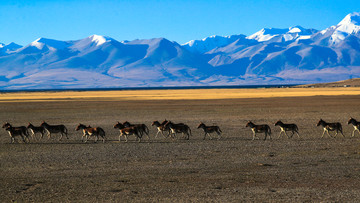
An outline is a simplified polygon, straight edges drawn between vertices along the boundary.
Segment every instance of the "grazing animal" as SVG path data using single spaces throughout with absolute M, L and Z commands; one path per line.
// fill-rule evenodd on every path
M 259 133 L 265 133 L 265 137 L 264 139 L 265 141 L 268 135 L 271 140 L 271 129 L 268 125 L 264 124 L 260 125 L 256 125 L 250 121 L 246 124 L 246 127 L 250 127 L 253 133 L 253 137 L 252 141 L 253 140 L 256 138 L 256 134 Z
M 13 126 L 9 123 L 7 122 L 1 127 L 4 128 L 5 128 L 6 132 L 7 130 L 9 134 L 11 139 L 10 143 L 14 143 L 15 141 L 15 136 L 20 136 L 22 139 L 25 144 L 26 142 L 25 138 L 27 138 L 29 142 L 30 142 L 26 128 L 27 127 L 22 126 L 18 127 L 11 127 Z
M 191 130 L 189 126 L 185 124 L 181 123 L 175 124 L 170 121 L 169 121 L 165 124 L 165 128 L 166 127 L 170 128 L 171 134 L 170 132 L 170 137 L 172 134 L 175 139 L 177 133 L 182 133 L 183 136 L 185 136 L 185 139 L 189 140 L 191 134 Z
M 125 136 L 125 141 L 128 142 L 128 136 L 130 135 L 134 135 L 136 136 L 136 140 L 139 142 L 141 142 L 141 139 L 142 137 L 140 133 L 139 135 L 138 128 L 134 127 L 126 127 L 122 124 L 120 122 L 116 122 L 118 123 L 114 125 L 114 128 L 118 128 L 120 132 L 119 137 L 119 143 L 121 140 L 121 136 Z
M 64 134 L 68 140 L 69 139 L 68 136 L 68 132 L 67 128 L 63 125 L 51 125 L 47 124 L 44 120 L 39 127 L 43 127 L 47 132 L 48 139 L 52 138 L 51 137 L 51 133 L 60 133 L 61 135 L 60 139 L 59 140 L 60 142 L 63 136 Z
M 27 125 L 27 129 L 31 131 L 32 134 L 31 135 L 32 138 L 36 139 L 36 133 L 40 133 L 41 135 L 41 137 L 42 139 L 45 132 L 45 129 L 42 127 L 41 126 L 37 127 L 36 127 L 29 122 L 28 127 Z
M 221 138 L 221 134 L 222 132 L 219 127 L 220 126 L 207 126 L 203 123 L 201 122 L 197 128 L 199 128 L 197 129 L 201 128 L 203 129 L 205 134 L 204 133 L 204 137 L 203 139 L 205 140 L 207 134 L 211 140 L 212 138 L 210 134 L 211 133 L 217 132 L 216 133 L 218 134 L 218 138 L 219 140 Z
M 348 120 L 348 124 L 352 124 L 354 128 L 353 133 L 352 131 L 352 136 L 353 138 L 355 134 L 353 134 L 357 131 L 358 131 L 360 135 L 360 122 L 359 122 L 353 118 L 351 118 Z
M 82 139 L 83 141 L 85 136 L 85 143 L 87 142 L 89 137 L 91 136 L 95 136 L 95 144 L 98 140 L 100 135 L 101 138 L 102 136 L 103 142 L 104 144 L 105 142 L 105 132 L 101 127 L 97 127 L 93 128 L 90 126 L 86 126 L 82 124 L 79 123 L 75 130 L 77 131 L 82 129 L 83 133 Z
M 300 138 L 299 131 L 298 133 L 298 128 L 296 124 L 285 124 L 281 121 L 280 120 L 275 123 L 275 126 L 279 126 L 281 130 L 279 135 L 278 137 L 279 139 L 283 131 L 284 133 L 287 137 L 288 138 L 292 138 L 295 132 L 296 132 L 298 137 Z M 291 131 L 292 133 L 291 137 L 288 136 L 286 132 L 287 131 Z
M 161 123 L 158 121 L 153 121 L 152 126 L 156 126 L 156 127 L 158 131 L 155 136 L 155 139 L 159 133 L 160 133 L 164 136 L 162 137 L 166 137 L 170 135 L 170 128 L 167 126 L 166 128 L 165 125 L 168 121 L 166 119 Z M 164 133 L 165 132 L 167 132 L 167 135 L 165 136 Z
M 126 127 L 135 127 L 139 130 L 137 131 L 141 134 L 141 138 L 145 133 L 150 141 L 149 131 L 148 127 L 144 124 L 131 124 L 130 122 L 126 121 L 122 124 Z
M 336 137 L 339 131 L 343 136 L 344 137 L 345 137 L 342 131 L 342 127 L 341 123 L 335 122 L 337 123 L 328 123 L 321 119 L 320 119 L 316 126 L 320 126 L 320 125 L 322 126 L 324 131 L 323 132 L 322 136 L 320 137 L 323 137 L 325 132 L 327 132 L 328 136 L 331 137 L 332 137 L 329 133 L 329 131 L 336 131 L 336 133 L 334 137 Z

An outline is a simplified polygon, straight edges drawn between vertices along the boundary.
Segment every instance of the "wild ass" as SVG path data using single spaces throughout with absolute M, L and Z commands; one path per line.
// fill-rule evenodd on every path
M 13 127 L 10 123 L 6 122 L 2 127 L 3 128 L 5 128 L 6 132 L 7 130 L 10 136 L 11 140 L 10 144 L 15 142 L 15 138 L 16 136 L 20 136 L 25 144 L 26 142 L 25 138 L 27 138 L 30 143 L 28 132 L 27 134 L 27 131 L 25 126 L 15 127 Z
M 221 134 L 222 132 L 219 127 L 220 126 L 207 126 L 203 123 L 201 122 L 197 128 L 199 128 L 197 129 L 201 128 L 203 129 L 205 134 L 204 133 L 204 137 L 203 139 L 205 140 L 207 134 L 209 137 L 209 139 L 212 139 L 211 135 L 210 134 L 210 133 L 214 133 L 214 132 L 218 134 L 218 139 L 222 138 L 221 137 Z
M 130 135 L 134 135 L 136 136 L 136 140 L 139 142 L 141 142 L 141 136 L 138 131 L 138 128 L 134 127 L 126 127 L 122 124 L 120 122 L 116 122 L 118 123 L 114 125 L 114 129 L 115 128 L 119 129 L 120 133 L 119 136 L 119 143 L 121 140 L 121 136 L 125 136 L 125 142 L 128 142 L 128 136 Z
M 124 128 L 125 127 L 134 127 L 138 129 L 139 134 L 141 134 L 141 138 L 145 133 L 150 141 L 149 131 L 148 127 L 144 124 L 131 124 L 130 122 L 126 121 L 123 123 Z
M 68 132 L 67 128 L 63 125 L 51 125 L 47 124 L 44 120 L 39 127 L 43 127 L 47 132 L 48 139 L 52 138 L 51 137 L 51 133 L 60 133 L 61 135 L 60 139 L 58 140 L 61 141 L 63 136 L 64 134 L 68 140 L 69 139 L 68 136 Z
M 298 128 L 296 124 L 285 124 L 281 121 L 280 120 L 275 123 L 275 126 L 279 126 L 281 130 L 279 135 L 278 137 L 279 139 L 281 135 L 284 131 L 284 133 L 287 137 L 288 138 L 292 138 L 295 132 L 296 132 L 298 137 L 300 138 L 299 131 L 298 133 Z M 291 131 L 292 133 L 291 137 L 288 136 L 286 132 L 287 131 Z
M 253 141 L 256 137 L 256 133 L 265 133 L 265 137 L 264 139 L 265 141 L 268 135 L 271 140 L 271 129 L 268 125 L 264 124 L 260 125 L 256 125 L 250 121 L 246 124 L 246 127 L 250 127 L 253 133 L 253 139 L 252 139 Z
M 353 134 L 357 131 L 358 131 L 360 135 L 360 122 L 359 122 L 353 118 L 351 118 L 348 120 L 348 124 L 352 124 L 354 128 L 353 133 L 352 131 L 352 136 L 353 138 L 355 134 Z
M 152 126 L 156 126 L 157 130 L 158 130 L 155 136 L 156 139 L 157 137 L 157 136 L 160 132 L 163 136 L 164 137 L 171 135 L 170 134 L 170 128 L 167 126 L 166 128 L 165 125 L 168 121 L 166 119 L 161 123 L 158 121 L 153 121 Z M 164 133 L 165 132 L 167 132 L 167 135 L 165 136 Z
M 320 124 L 323 128 L 323 130 L 324 130 L 322 135 L 321 138 L 323 137 L 325 132 L 327 132 L 328 136 L 331 137 L 332 137 L 329 133 L 329 131 L 336 131 L 336 133 L 334 137 L 335 138 L 339 131 L 343 136 L 344 137 L 345 137 L 342 131 L 342 127 L 341 123 L 338 122 L 334 123 L 328 123 L 321 119 L 320 119 L 316 126 L 320 126 Z
M 85 143 L 87 142 L 90 136 L 95 136 L 95 144 L 98 140 L 100 135 L 101 138 L 102 136 L 103 142 L 104 144 L 105 142 L 105 132 L 101 127 L 97 127 L 93 128 L 90 126 L 86 126 L 82 124 L 78 123 L 80 124 L 75 128 L 76 131 L 81 130 L 83 131 L 82 141 L 84 141 L 84 136 L 85 138 Z
M 40 133 L 41 135 L 41 137 L 42 139 L 45 132 L 45 129 L 42 127 L 41 126 L 37 127 L 33 125 L 29 122 L 28 127 L 27 125 L 27 129 L 31 131 L 32 134 L 31 135 L 32 138 L 36 139 L 36 133 Z
M 164 126 L 170 128 L 171 134 L 170 132 L 170 136 L 172 136 L 172 134 L 175 139 L 177 133 L 182 133 L 183 136 L 185 136 L 185 139 L 189 140 L 191 134 L 191 130 L 189 126 L 185 124 L 181 123 L 176 124 L 171 122 L 172 121 L 168 121 Z

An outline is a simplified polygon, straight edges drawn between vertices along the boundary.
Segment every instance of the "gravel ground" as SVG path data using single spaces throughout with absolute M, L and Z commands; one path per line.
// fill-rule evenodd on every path
M 360 135 L 350 138 L 353 127 L 346 124 L 350 116 L 360 120 L 360 96 L 319 96 L 313 97 L 250 99 L 150 101 L 64 101 L 16 103 L 0 103 L 0 122 L 11 122 L 14 126 L 27 125 L 30 121 L 36 126 L 44 120 L 51 124 L 65 124 L 69 130 L 69 138 L 58 141 L 59 135 L 55 135 L 50 139 L 45 138 L 36 140 L 32 139 L 30 143 L 9 144 L 10 138 L 3 128 L 0 132 L 0 198 L 2 202 L 16 201 L 23 202 L 111 202 L 192 202 L 216 201 L 223 202 L 254 201 L 259 202 L 360 202 Z M 156 130 L 151 124 L 153 120 L 165 119 L 188 124 L 193 131 L 190 140 L 155 137 Z M 118 121 L 123 122 L 127 120 L 134 123 L 145 123 L 150 129 L 150 141 L 145 137 L 140 144 L 135 142 L 135 138 L 130 135 L 128 143 L 118 141 L 118 131 L 112 127 Z M 93 139 L 87 143 L 81 143 L 81 133 L 74 130 L 78 123 L 102 127 L 106 132 L 107 142 L 94 143 Z M 333 138 L 327 137 L 321 138 L 322 128 L 314 126 L 320 118 L 330 122 L 341 122 L 346 136 Z M 244 125 L 250 120 L 257 124 L 268 124 L 272 129 L 272 140 L 251 140 L 252 132 Z M 300 130 L 300 138 L 294 136 L 291 140 L 283 136 L 278 139 L 279 129 L 273 125 L 279 118 L 285 123 L 296 123 Z M 196 128 L 201 121 L 209 125 L 218 124 L 224 133 L 220 140 L 203 140 L 203 132 Z

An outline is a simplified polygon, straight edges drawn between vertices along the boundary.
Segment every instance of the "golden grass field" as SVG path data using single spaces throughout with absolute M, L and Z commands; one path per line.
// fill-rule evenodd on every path
M 112 91 L 76 91 L 54 92 L 30 92 L 8 93 L 2 93 L 0 96 L 0 102 L 11 102 L 15 101 L 24 102 L 34 101 L 69 100 L 88 100 L 101 98 L 103 100 L 195 100 L 222 99 L 258 98 L 285 97 L 323 96 L 355 95 L 360 95 L 360 87 L 349 87 L 345 88 L 275 88 L 241 89 L 200 89 L 178 90 L 134 90 Z
M 28 143 L 24 143 L 17 137 L 18 143 L 10 144 L 9 135 L 4 129 L 0 129 L 0 202 L 360 202 L 360 134 L 350 137 L 354 127 L 347 124 L 350 115 L 360 121 L 360 88 L 276 88 L 268 89 L 145 90 L 123 91 L 3 93 L 0 96 L 0 123 L 9 122 L 15 126 L 27 125 L 29 121 L 37 126 L 44 120 L 50 124 L 63 124 L 69 129 L 69 139 L 58 140 L 60 135 L 54 134 L 49 140 L 46 136 L 41 140 L 39 134 Z M 189 140 L 184 140 L 180 135 L 175 139 L 160 136 L 155 138 L 156 129 L 151 125 L 152 121 L 165 119 L 188 124 L 193 132 Z M 118 141 L 119 130 L 112 128 L 117 121 L 123 122 L 127 120 L 133 123 L 144 123 L 150 128 L 150 140 L 143 138 L 141 143 L 136 142 L 134 137 L 130 135 L 128 143 Z M 106 133 L 106 142 L 94 143 L 93 137 L 87 144 L 81 141 L 82 133 L 74 129 L 79 123 L 102 127 Z M 330 122 L 341 122 L 345 137 L 339 135 L 335 138 L 326 136 L 321 138 L 323 130 L 315 125 L 320 118 Z M 252 131 L 244 126 L 250 120 L 257 124 L 268 124 L 272 131 L 272 140 L 263 141 L 264 135 L 258 134 L 259 140 L 252 140 Z M 203 140 L 204 133 L 197 127 L 201 121 L 208 125 L 218 124 L 223 132 L 221 140 Z M 274 123 L 280 119 L 285 123 L 295 123 L 299 126 L 300 138 L 295 136 L 289 139 L 284 136 L 278 137 L 280 130 Z

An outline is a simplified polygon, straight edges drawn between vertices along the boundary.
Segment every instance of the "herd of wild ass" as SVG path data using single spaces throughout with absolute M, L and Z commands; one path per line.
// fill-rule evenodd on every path
M 6 122 L 2 127 L 8 132 L 11 138 L 11 143 L 15 143 L 15 137 L 20 137 L 26 144 L 26 138 L 30 143 L 30 136 L 34 139 L 36 134 L 40 133 L 42 139 L 45 133 L 50 140 L 52 134 L 56 133 L 61 134 L 60 141 L 64 135 L 65 135 L 68 140 L 68 131 L 65 125 L 50 125 L 43 121 L 40 126 L 35 126 L 29 123 L 27 127 L 23 126 L 17 127 L 13 127 L 10 123 Z M 191 134 L 191 130 L 189 126 L 183 123 L 175 123 L 165 120 L 161 123 L 158 121 L 153 121 L 152 126 L 156 127 L 157 131 L 155 138 L 160 134 L 164 137 L 176 138 L 176 134 L 181 133 L 186 140 L 190 139 Z M 124 135 L 126 143 L 129 135 L 134 135 L 139 143 L 145 134 L 149 140 L 150 139 L 148 127 L 144 124 L 132 124 L 127 121 L 123 123 L 118 122 L 113 126 L 120 131 L 119 138 L 119 142 Z M 82 141 L 87 142 L 90 137 L 95 137 L 95 141 L 96 143 L 100 136 L 105 143 L 105 131 L 100 127 L 93 127 L 80 124 L 74 129 L 77 131 L 82 130 Z M 341 123 L 328 123 L 321 119 L 320 119 L 316 126 L 322 126 L 323 131 L 322 138 L 326 132 L 329 137 L 333 137 L 329 133 L 329 131 L 335 131 L 334 138 L 339 132 L 344 136 Z M 283 132 L 289 139 L 296 133 L 299 138 L 300 136 L 297 124 L 285 124 L 279 120 L 275 124 L 275 126 L 279 126 L 281 131 L 278 137 L 279 139 Z M 270 126 L 265 124 L 257 125 L 250 121 L 246 125 L 246 127 L 250 127 L 253 133 L 253 140 L 257 138 L 257 133 L 265 133 L 265 141 L 268 135 L 271 140 L 271 130 Z M 207 126 L 201 122 L 197 128 L 199 129 L 203 129 L 204 133 L 204 140 L 208 134 L 210 140 L 212 138 L 211 133 L 216 133 L 220 140 L 222 131 L 221 131 L 219 126 Z M 360 135 L 360 123 L 353 118 L 350 118 L 347 123 L 353 125 L 354 129 L 351 136 L 354 137 L 356 130 Z M 291 132 L 291 137 L 286 133 Z

